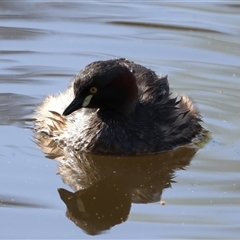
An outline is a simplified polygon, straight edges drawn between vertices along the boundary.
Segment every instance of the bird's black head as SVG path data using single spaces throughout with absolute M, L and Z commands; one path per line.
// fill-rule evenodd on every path
M 63 113 L 64 116 L 68 115 L 77 110 L 81 108 L 98 108 L 102 110 L 111 110 L 120 112 L 126 114 L 130 113 L 134 108 L 137 101 L 138 95 L 138 89 L 134 73 L 122 59 L 122 61 L 116 60 L 109 60 L 107 61 L 102 61 L 94 62 L 88 65 L 83 69 L 79 73 L 75 78 L 74 83 L 74 91 L 75 97 L 68 107 L 67 107 Z

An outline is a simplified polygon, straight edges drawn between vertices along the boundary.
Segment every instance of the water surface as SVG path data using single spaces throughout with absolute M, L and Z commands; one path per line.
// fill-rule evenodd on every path
M 1 170 L 0 215 L 0 239 L 19 238 L 140 238 L 229 239 L 240 238 L 240 219 L 239 215 L 240 199 L 240 137 L 240 109 L 239 105 L 240 79 L 240 27 L 239 3 L 232 4 L 228 1 L 196 4 L 188 2 L 183 3 L 133 2 L 90 1 L 86 2 L 44 1 L 38 2 L 26 1 L 22 2 L 2 1 L 0 5 L 0 61 L 1 65 L 0 78 L 0 166 Z M 52 159 L 35 144 L 32 133 L 32 123 L 33 111 L 46 95 L 64 90 L 72 76 L 89 62 L 122 56 L 151 68 L 160 74 L 169 76 L 171 88 L 175 91 L 188 94 L 193 98 L 202 114 L 205 127 L 211 132 L 212 138 L 205 147 L 196 152 L 182 151 L 172 154 L 175 160 L 179 157 L 184 160 L 181 165 L 171 165 L 171 171 L 166 171 L 160 158 L 153 159 L 141 158 L 138 169 L 129 158 L 126 166 L 119 160 L 112 163 L 106 158 L 97 161 L 109 163 L 109 168 L 100 173 L 104 175 L 115 169 L 121 172 L 116 179 L 107 174 L 110 180 L 102 183 L 106 198 L 106 203 L 110 204 L 108 193 L 118 196 L 108 183 L 112 182 L 129 195 L 124 206 L 128 208 L 121 224 L 117 223 L 107 231 L 93 232 L 84 231 L 65 216 L 66 206 L 61 199 L 57 189 L 61 188 L 73 192 L 79 190 L 73 178 L 69 178 L 63 163 Z M 128 181 L 122 184 L 122 174 L 129 176 Z M 149 168 L 150 175 L 146 175 L 139 170 Z M 148 197 L 133 199 L 133 192 L 137 196 Z M 160 198 L 165 201 L 165 206 L 159 203 Z M 149 191 L 152 183 L 155 191 Z M 102 233 L 94 237 L 90 234 Z M 56 175 L 57 170 L 61 175 Z M 170 156 L 164 156 L 165 160 Z

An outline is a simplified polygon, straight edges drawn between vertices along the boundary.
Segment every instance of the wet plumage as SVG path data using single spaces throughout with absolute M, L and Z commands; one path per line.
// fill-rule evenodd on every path
M 170 92 L 167 77 L 158 77 L 155 72 L 125 59 L 114 59 L 116 60 L 100 61 L 91 63 L 81 70 L 74 78 L 65 92 L 54 96 L 48 96 L 41 105 L 37 108 L 35 116 L 36 120 L 35 125 L 36 134 L 44 134 L 48 137 L 53 139 L 63 146 L 69 147 L 79 151 L 88 152 L 116 154 L 130 154 L 153 153 L 172 149 L 180 145 L 188 143 L 200 133 L 202 129 L 200 124 L 201 118 L 198 111 L 194 106 L 191 100 L 186 95 L 174 97 Z

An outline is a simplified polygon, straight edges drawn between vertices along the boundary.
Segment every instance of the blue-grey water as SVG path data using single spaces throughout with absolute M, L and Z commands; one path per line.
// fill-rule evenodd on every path
M 0 190 L 0 239 L 23 238 L 34 239 L 45 238 L 68 239 L 79 238 L 107 238 L 210 239 L 239 239 L 240 233 L 240 101 L 240 8 L 239 2 L 223 1 L 207 3 L 144 1 L 94 1 L 0 1 L 0 8 Z M 34 142 L 32 127 L 33 111 L 46 95 L 60 92 L 65 89 L 69 81 L 79 70 L 92 61 L 108 59 L 118 57 L 124 57 L 151 68 L 160 74 L 168 74 L 171 88 L 176 92 L 188 94 L 193 98 L 202 114 L 205 128 L 211 132 L 211 140 L 195 154 L 189 153 L 192 159 L 183 168 L 174 167 L 172 188 L 163 187 L 162 197 L 163 205 L 156 201 L 146 204 L 132 202 L 127 220 L 93 236 L 83 230 L 65 216 L 66 206 L 60 198 L 57 189 L 62 188 L 75 191 L 71 185 L 64 183 L 63 170 L 58 176 L 60 162 L 49 158 Z M 160 196 L 161 177 L 169 174 L 163 171 L 160 160 L 151 160 L 156 169 L 154 183 Z M 131 169 L 136 186 L 129 183 L 128 189 L 137 193 L 137 186 L 144 180 L 132 165 L 123 172 L 129 175 Z M 106 195 L 106 202 L 111 197 Z M 101 164 L 108 160 L 103 159 Z

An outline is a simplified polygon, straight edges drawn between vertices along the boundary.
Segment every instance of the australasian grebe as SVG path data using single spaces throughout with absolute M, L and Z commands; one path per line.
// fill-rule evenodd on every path
M 41 105 L 37 108 L 35 116 L 36 117 L 35 126 L 36 134 L 45 134 L 64 146 L 68 147 L 84 152 L 119 154 L 134 154 L 153 153 L 172 149 L 180 145 L 187 144 L 201 132 L 202 128 L 200 124 L 201 118 L 199 112 L 194 106 L 192 101 L 186 96 L 173 97 L 169 91 L 168 81 L 167 77 L 158 77 L 155 72 L 145 67 L 125 59 L 113 59 L 115 60 L 97 61 L 89 64 L 78 73 L 70 84 L 65 92 L 54 96 L 47 96 Z

